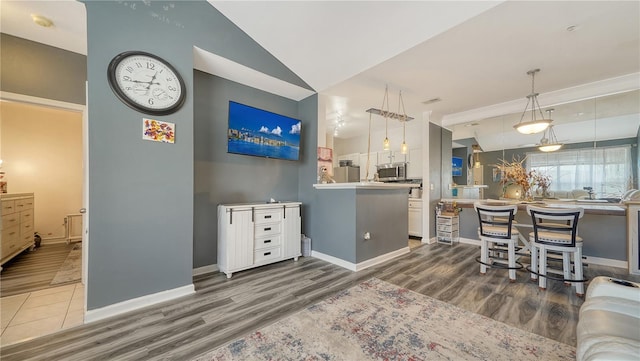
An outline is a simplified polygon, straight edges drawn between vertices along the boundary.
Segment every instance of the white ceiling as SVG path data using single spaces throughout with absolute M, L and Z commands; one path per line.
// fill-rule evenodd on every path
M 464 1 L 315 1 L 209 1 L 220 11 L 318 92 L 325 105 L 329 131 L 333 131 L 332 124 L 339 116 L 348 124 L 339 130 L 339 139 L 366 133 L 367 108 L 381 106 L 385 85 L 389 87 L 391 111 L 398 111 L 398 91 L 402 92 L 407 115 L 420 119 L 425 112 L 432 112 L 431 119 L 437 122 L 444 118 L 444 126 L 454 127 L 455 122 L 446 121 L 470 110 L 500 103 L 519 101 L 523 110 L 531 84 L 526 72 L 534 67 L 543 70 L 536 76 L 536 89 L 541 95 L 583 84 L 640 72 L 640 1 L 510 1 L 504 2 Z M 0 31 L 76 52 L 86 54 L 86 17 L 83 4 L 73 1 L 10 1 L 2 0 Z M 38 28 L 29 19 L 30 13 L 39 13 L 52 19 L 56 25 L 51 29 Z M 592 131 L 573 130 L 569 141 L 593 138 Z M 426 105 L 421 102 L 438 97 L 442 102 Z M 640 79 L 635 79 L 635 88 L 640 88 Z M 382 129 L 385 123 L 381 121 L 375 125 Z M 567 31 L 568 26 L 575 26 L 575 31 Z

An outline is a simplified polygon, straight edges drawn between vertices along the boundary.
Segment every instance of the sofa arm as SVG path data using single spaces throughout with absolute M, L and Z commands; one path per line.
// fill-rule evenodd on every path
M 633 301 L 640 302 L 640 284 L 608 277 L 599 276 L 592 280 L 587 290 L 585 299 L 588 300 L 593 297 L 615 297 Z

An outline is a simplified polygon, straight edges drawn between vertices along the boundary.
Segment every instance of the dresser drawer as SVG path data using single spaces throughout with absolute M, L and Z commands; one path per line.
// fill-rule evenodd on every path
M 34 228 L 33 221 L 31 220 L 29 221 L 20 223 L 20 233 L 21 235 L 30 234 L 32 238 L 34 233 Z
M 255 251 L 254 256 L 254 264 L 259 264 L 272 261 L 277 260 L 281 258 L 281 247 L 274 247 Z
M 20 235 L 18 244 L 22 246 L 22 245 L 29 244 L 33 244 L 34 242 L 34 236 L 32 231 L 31 233 L 23 234 Z
M 282 208 L 277 208 L 273 209 L 268 209 L 256 210 L 254 214 L 254 221 L 256 225 L 260 224 L 280 222 L 282 219 Z
M 29 222 L 33 223 L 33 213 L 34 213 L 33 209 L 29 209 L 31 210 L 27 210 L 20 212 L 20 223 L 24 223 Z
M 282 243 L 281 239 L 281 235 L 273 235 L 273 236 L 262 238 L 256 238 L 254 244 L 255 250 L 258 250 L 272 247 L 276 246 L 280 246 Z
M 3 249 L 5 245 L 17 243 L 20 236 L 20 225 L 16 225 L 11 227 L 5 228 L 3 228 L 2 233 L 2 241 Z
M 409 200 L 408 203 L 409 208 L 422 208 L 422 201 L 420 200 Z
M 273 235 L 277 235 L 281 233 L 281 223 L 274 223 L 270 224 L 259 224 L 261 225 L 256 224 L 255 227 L 255 238 L 260 238 L 269 236 Z
M 2 229 L 5 229 L 19 224 L 20 222 L 20 214 L 18 213 L 10 213 L 12 214 L 4 215 L 2 217 Z
M 15 200 L 15 206 L 17 211 L 21 211 L 33 209 L 34 207 L 34 198 L 27 198 L 25 199 L 19 199 Z
M 3 216 L 14 212 L 16 211 L 15 206 L 15 200 L 2 200 L 1 205 L 2 203 L 2 209 L 1 213 Z

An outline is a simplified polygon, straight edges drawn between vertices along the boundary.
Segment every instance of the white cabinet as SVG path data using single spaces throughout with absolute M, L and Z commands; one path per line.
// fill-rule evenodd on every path
M 296 261 L 301 254 L 301 209 L 301 202 L 287 202 L 268 204 L 260 203 L 252 204 L 218 205 L 218 268 L 230 278 L 232 273 L 251 268 L 292 258 Z
M 422 163 L 422 148 L 417 148 L 413 149 L 410 149 L 407 159 L 407 179 L 420 179 L 423 177 L 422 172 L 423 168 Z
M 436 219 L 437 239 L 438 243 L 442 243 L 451 245 L 455 241 L 459 241 L 459 218 L 457 215 L 453 216 L 442 215 L 438 215 Z
M 394 151 L 388 150 L 390 151 L 382 151 L 378 152 L 378 164 L 403 163 L 402 162 L 407 162 L 406 155 L 401 153 L 401 151 Z
M 373 180 L 374 176 L 377 171 L 376 164 L 377 166 L 378 153 L 374 152 L 369 153 L 360 153 L 360 180 Z M 367 175 L 367 157 L 369 157 L 368 178 Z
M 0 264 L 3 264 L 19 254 L 26 249 L 34 245 L 34 197 L 33 193 L 22 193 L 18 194 L 2 194 L 0 197 L 2 207 L 0 229 L 1 233 L 0 244 Z
M 409 199 L 408 204 L 408 232 L 410 236 L 423 237 L 422 232 L 422 201 L 419 199 Z

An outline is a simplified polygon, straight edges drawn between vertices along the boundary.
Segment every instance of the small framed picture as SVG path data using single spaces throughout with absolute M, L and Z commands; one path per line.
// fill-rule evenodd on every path
M 500 182 L 502 178 L 502 173 L 501 169 L 497 168 L 493 168 L 492 173 L 493 182 Z
M 143 118 L 143 130 L 142 139 L 147 140 L 172 144 L 175 143 L 175 124 L 167 122 L 151 119 Z

